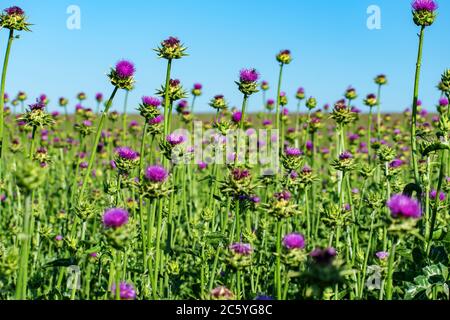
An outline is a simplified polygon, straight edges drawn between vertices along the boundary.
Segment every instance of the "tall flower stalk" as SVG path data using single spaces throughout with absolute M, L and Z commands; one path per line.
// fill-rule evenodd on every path
M 280 65 L 279 75 L 278 80 L 277 94 L 276 107 L 276 125 L 275 129 L 280 130 L 281 130 L 281 121 L 282 115 L 280 111 L 281 99 L 281 95 L 280 97 L 281 91 L 282 81 L 283 71 L 284 65 L 285 65 L 289 64 L 292 60 L 291 53 L 289 50 L 283 50 L 278 54 L 277 54 L 276 58 Z M 280 146 L 280 152 L 281 152 L 285 141 L 281 141 Z
M 97 147 L 100 140 L 101 135 L 104 124 L 108 113 L 113 101 L 116 94 L 119 89 L 130 90 L 132 89 L 135 81 L 134 78 L 135 69 L 134 65 L 130 61 L 122 60 L 117 63 L 114 69 L 111 69 L 110 75 L 108 75 L 114 88 L 112 93 L 106 104 L 105 109 L 102 114 L 98 125 L 95 137 L 90 152 L 90 156 L 87 168 L 79 194 L 79 200 L 81 201 L 83 197 L 86 186 L 94 164 Z
M 5 96 L 6 76 L 9 62 L 12 43 L 15 38 L 14 31 L 31 31 L 29 28 L 30 24 L 27 22 L 27 18 L 24 11 L 20 8 L 16 6 L 5 9 L 0 16 L 0 29 L 3 28 L 9 30 L 9 34 L 3 66 L 1 79 L 0 90 L 0 178 L 2 174 L 2 167 L 1 162 L 3 150 L 4 128 L 4 118 Z
M 420 27 L 418 52 L 416 65 L 413 100 L 412 110 L 411 129 L 410 131 L 412 164 L 414 175 L 415 184 L 420 185 L 420 179 L 417 158 L 417 141 L 416 137 L 417 117 L 417 112 L 419 92 L 419 88 L 420 76 L 422 61 L 423 44 L 425 28 L 433 24 L 436 16 L 437 5 L 434 0 L 415 0 L 412 5 L 413 13 L 413 19 L 415 24 Z

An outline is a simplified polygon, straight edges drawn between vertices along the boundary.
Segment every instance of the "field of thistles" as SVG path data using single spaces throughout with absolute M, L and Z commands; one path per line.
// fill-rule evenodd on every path
M 450 231 L 449 218 L 450 164 L 450 69 L 436 75 L 436 106 L 423 106 L 419 98 L 422 60 L 434 58 L 423 56 L 424 39 L 429 28 L 434 28 L 438 7 L 434 0 L 415 0 L 411 6 L 412 20 L 418 28 L 418 55 L 410 108 L 399 114 L 388 114 L 382 111 L 382 94 L 390 79 L 385 74 L 373 75 L 373 93 L 362 93 L 352 87 L 344 88 L 334 104 L 323 106 L 301 86 L 296 92 L 288 92 L 283 77 L 298 54 L 285 49 L 273 53 L 272 65 L 280 73 L 277 79 L 267 79 L 257 70 L 248 65 L 236 71 L 235 83 L 229 83 L 240 95 L 239 107 L 231 107 L 229 99 L 220 93 L 212 97 L 203 97 L 203 83 L 185 84 L 172 76 L 189 52 L 188 45 L 172 35 L 154 46 L 154 54 L 167 71 L 160 76 L 161 87 L 141 99 L 138 106 L 127 102 L 136 85 L 138 65 L 126 59 L 112 61 L 104 81 L 110 84 L 110 92 L 77 93 L 74 97 L 30 97 L 23 91 L 15 93 L 8 91 L 9 77 L 8 65 L 14 58 L 15 36 L 33 30 L 32 14 L 17 7 L 6 8 L 0 15 L 0 32 L 9 34 L 2 71 L 0 99 L 0 300 L 414 300 L 449 300 L 449 273 Z M 120 113 L 111 110 L 119 92 L 125 93 L 124 110 Z M 260 113 L 249 112 L 249 101 L 261 103 Z M 200 103 L 207 104 L 210 112 L 202 115 L 197 112 Z M 57 105 L 62 111 L 49 113 L 49 105 Z M 270 87 L 276 88 L 276 97 L 266 96 Z M 364 106 L 369 112 L 363 115 L 357 105 Z

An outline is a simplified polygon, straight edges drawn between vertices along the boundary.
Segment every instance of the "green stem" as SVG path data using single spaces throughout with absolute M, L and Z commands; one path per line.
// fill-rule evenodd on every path
M 415 183 L 418 185 L 420 184 L 420 180 L 417 159 L 417 152 L 416 129 L 416 124 L 417 112 L 419 89 L 419 85 L 421 65 L 422 58 L 423 44 L 425 26 L 422 26 L 420 31 L 419 38 L 419 45 L 417 61 L 416 65 L 415 80 L 414 88 L 413 105 L 412 115 L 411 132 L 411 146 L 412 150 L 411 151 Z
M 92 169 L 96 154 L 96 150 L 101 136 L 102 131 L 106 118 L 108 112 L 112 104 L 112 102 L 118 90 L 118 87 L 115 87 L 106 105 L 105 109 L 102 114 L 100 121 L 98 125 L 96 134 L 95 139 L 92 146 L 88 165 L 79 194 L 79 201 L 82 200 L 87 183 L 91 174 Z
M 2 158 L 3 145 L 4 125 L 4 106 L 5 104 L 4 97 L 6 81 L 6 77 L 9 60 L 11 47 L 12 43 L 14 39 L 14 29 L 10 29 L 7 47 L 4 60 L 2 75 L 1 81 L 0 96 L 0 161 Z M 0 163 L 0 177 L 2 176 L 1 165 Z

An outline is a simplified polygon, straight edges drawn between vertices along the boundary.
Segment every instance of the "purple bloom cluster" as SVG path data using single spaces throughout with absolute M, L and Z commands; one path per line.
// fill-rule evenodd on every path
M 232 114 L 232 118 L 233 122 L 238 123 L 241 121 L 242 117 L 242 112 L 238 111 L 237 111 Z
M 438 9 L 438 7 L 437 3 L 433 0 L 415 0 L 412 4 L 412 8 L 416 11 L 426 11 L 433 12 Z
M 259 79 L 259 73 L 255 70 L 257 69 L 242 69 L 240 72 L 240 81 L 244 83 L 248 83 L 255 82 Z
M 345 151 L 343 152 L 339 155 L 339 159 L 342 161 L 352 159 L 353 157 L 353 156 L 349 151 Z
M 430 199 L 435 200 L 437 195 L 437 192 L 434 188 L 431 192 L 430 190 L 430 195 L 429 193 Z M 444 201 L 446 196 L 444 192 L 441 191 L 439 194 L 439 199 L 440 201 Z
M 119 157 L 123 159 L 130 160 L 136 160 L 139 156 L 139 154 L 135 151 L 128 147 L 120 147 L 116 149 L 116 152 Z
M 166 141 L 173 146 L 181 144 L 185 142 L 186 141 L 186 137 L 185 136 L 180 134 L 176 134 L 172 133 L 173 134 L 169 134 L 166 138 Z
M 291 157 L 298 157 L 302 155 L 303 153 L 300 149 L 291 147 L 287 147 L 286 149 L 285 147 L 285 152 L 286 156 Z
M 151 166 L 146 169 L 145 176 L 146 179 L 151 182 L 156 182 L 158 183 L 163 182 L 168 178 L 168 174 L 165 168 L 157 165 L 153 166 Z
M 288 249 L 288 250 L 297 249 L 303 249 L 305 246 L 305 241 L 304 236 L 298 233 L 291 233 L 289 234 L 288 234 L 284 237 L 282 242 L 284 247 Z
M 110 228 L 117 228 L 122 226 L 128 223 L 129 218 L 129 214 L 127 210 L 120 208 L 113 208 L 106 210 L 104 214 L 103 215 L 103 223 L 105 227 Z
M 10 7 L 4 10 L 7 14 L 11 16 L 12 15 L 24 15 L 25 13 L 21 8 L 17 6 L 12 6 L 14 7 Z
M 203 88 L 202 84 L 198 83 L 195 83 L 194 85 L 194 89 L 197 90 L 201 90 Z
M 416 219 L 421 217 L 421 208 L 419 202 L 407 196 L 401 194 L 397 194 L 392 197 L 387 203 L 393 217 L 395 218 L 399 217 L 410 218 L 414 218 Z
M 247 256 L 251 254 L 253 250 L 251 245 L 246 243 L 233 243 L 233 244 L 229 246 L 229 248 L 232 252 L 236 254 L 243 255 Z
M 290 192 L 286 190 L 283 191 L 278 193 L 276 193 L 275 192 L 274 197 L 279 200 L 283 200 L 287 201 L 291 199 L 292 196 Z
M 232 175 L 234 179 L 234 180 L 238 181 L 246 178 L 250 176 L 250 171 L 246 169 L 242 169 L 236 168 L 232 170 Z
M 132 62 L 125 60 L 120 60 L 116 65 L 115 70 L 117 74 L 120 78 L 129 78 L 133 76 L 136 70 L 134 65 Z
M 179 45 L 180 44 L 180 40 L 178 38 L 171 36 L 170 37 L 162 42 L 162 45 L 165 47 L 175 47 Z
M 142 102 L 145 106 L 158 107 L 161 105 L 161 100 L 155 97 L 151 97 L 145 96 L 143 97 L 142 98 Z

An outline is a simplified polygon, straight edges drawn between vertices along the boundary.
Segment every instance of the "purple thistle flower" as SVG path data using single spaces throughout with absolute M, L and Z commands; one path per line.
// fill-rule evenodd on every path
M 134 65 L 132 62 L 125 60 L 120 60 L 116 65 L 115 70 L 118 76 L 123 79 L 125 78 L 129 78 L 133 76 L 136 70 Z
M 437 3 L 433 0 L 415 0 L 412 4 L 412 8 L 416 11 L 426 11 L 433 12 L 438 9 L 438 7 Z
M 272 121 L 268 119 L 266 119 L 262 121 L 262 125 L 265 126 L 267 126 L 272 125 Z
M 151 182 L 158 183 L 164 182 L 168 177 L 168 174 L 165 168 L 161 166 L 155 165 L 156 166 L 151 166 L 146 169 L 145 176 L 146 179 Z
M 36 103 L 34 104 L 29 105 L 30 110 L 34 111 L 35 110 L 43 110 L 46 106 L 44 102 L 40 99 L 36 99 Z
M 303 154 L 301 150 L 297 148 L 290 147 L 286 147 L 288 148 L 285 148 L 285 152 L 286 156 L 291 157 L 298 157 L 302 155 Z
M 128 223 L 129 218 L 129 214 L 127 210 L 120 208 L 112 208 L 107 210 L 106 210 L 103 215 L 102 220 L 105 227 L 110 228 L 117 228 L 122 226 Z
M 313 145 L 312 141 L 307 141 L 306 144 L 306 148 L 308 151 L 312 151 L 314 146 Z
M 96 101 L 100 103 L 101 102 L 103 101 L 103 94 L 101 93 L 97 93 L 95 97 Z
M 120 296 L 121 300 L 134 300 L 136 297 L 136 292 L 132 284 L 129 284 L 125 282 L 121 282 L 119 285 L 120 292 Z M 111 288 L 112 294 L 115 295 L 116 291 L 116 284 L 113 284 Z
M 389 167 L 392 169 L 398 168 L 404 164 L 404 161 L 400 159 L 396 159 L 392 160 L 389 164 Z
M 270 106 L 275 104 L 275 100 L 273 99 L 268 99 L 267 101 L 267 105 L 269 105 Z
M 247 256 L 251 254 L 253 250 L 250 244 L 242 243 L 233 243 L 233 244 L 229 246 L 229 249 L 236 254 Z
M 166 141 L 173 146 L 181 144 L 185 142 L 186 141 L 186 137 L 184 135 L 172 133 L 173 134 L 169 134 L 166 138 Z
M 339 155 L 339 159 L 342 161 L 352 159 L 353 157 L 353 156 L 349 151 L 345 151 Z
M 238 181 L 246 178 L 250 176 L 250 171 L 246 169 L 242 169 L 236 168 L 234 169 L 233 169 L 231 173 L 234 179 L 234 180 Z
M 240 72 L 240 81 L 244 83 L 250 83 L 255 82 L 257 81 L 259 77 L 259 73 L 255 70 L 257 69 L 242 69 Z
M 180 44 L 180 40 L 178 38 L 171 36 L 170 37 L 162 42 L 162 45 L 166 47 L 174 47 Z
M 203 170 L 207 168 L 207 163 L 203 162 L 199 162 L 198 164 L 198 168 L 199 170 Z
M 401 194 L 397 194 L 392 197 L 387 203 L 387 207 L 388 206 L 391 212 L 392 217 L 397 218 L 397 217 L 412 218 L 417 219 L 421 217 L 421 208 L 419 202 L 407 196 Z
M 274 197 L 279 200 L 289 201 L 290 200 L 292 196 L 290 192 L 286 190 L 283 191 L 278 193 L 276 193 L 275 192 Z
M 161 115 L 159 115 L 154 118 L 149 120 L 148 123 L 151 125 L 155 125 L 159 124 L 163 121 L 164 117 Z
M 382 260 L 386 260 L 388 258 L 389 254 L 388 252 L 384 251 L 380 251 L 375 254 L 378 259 Z
M 193 87 L 195 91 L 196 90 L 201 90 L 203 88 L 202 84 L 198 83 L 195 83 Z
M 239 123 L 241 121 L 242 117 L 242 113 L 239 111 L 237 111 L 233 113 L 232 116 L 232 121 L 236 123 Z
M 87 169 L 88 167 L 88 163 L 86 162 L 81 162 L 79 165 L 80 168 L 83 169 Z
M 449 100 L 446 98 L 444 97 L 439 100 L 439 105 L 443 107 L 448 106 L 449 104 Z
M 21 16 L 25 14 L 25 13 L 20 7 L 16 6 L 12 6 L 4 10 L 4 12 L 11 16 L 12 15 L 19 15 Z
M 139 156 L 139 154 L 135 151 L 128 147 L 120 147 L 116 149 L 116 153 L 120 158 L 128 160 L 136 160 Z
M 305 246 L 305 241 L 304 236 L 298 233 L 292 233 L 285 235 L 285 236 L 282 241 L 284 247 L 289 250 L 296 249 L 303 249 Z
M 433 190 L 431 190 L 429 195 L 430 197 L 430 199 L 435 200 L 436 198 L 437 192 L 434 188 Z M 444 201 L 446 196 L 444 192 L 441 191 L 439 194 L 439 199 L 440 201 Z
M 55 240 L 58 241 L 62 241 L 63 240 L 63 236 L 61 235 L 57 235 L 56 237 L 55 235 Z

